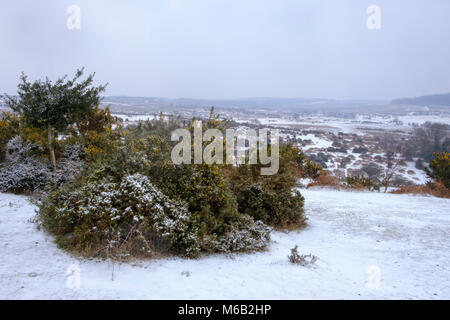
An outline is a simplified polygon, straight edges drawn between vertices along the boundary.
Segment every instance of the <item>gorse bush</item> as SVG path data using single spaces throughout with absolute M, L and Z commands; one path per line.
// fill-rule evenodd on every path
M 0 123 L 0 139 L 4 161 L 0 168 L 0 190 L 21 193 L 39 191 L 38 214 L 44 228 L 55 236 L 58 246 L 85 256 L 125 260 L 137 257 L 154 257 L 163 254 L 174 254 L 196 258 L 200 253 L 227 252 L 247 252 L 264 249 L 269 242 L 272 228 L 296 228 L 304 225 L 303 196 L 294 190 L 299 173 L 315 176 L 317 167 L 306 161 L 303 153 L 289 144 L 280 146 L 279 173 L 271 176 L 261 176 L 261 165 L 174 165 L 170 154 L 177 142 L 171 141 L 171 134 L 175 129 L 184 128 L 194 133 L 194 119 L 184 122 L 177 118 L 162 115 L 151 121 L 141 122 L 123 129 L 107 109 L 98 108 L 105 86 L 93 86 L 93 74 L 82 80 L 83 68 L 70 80 L 64 77 L 52 82 L 48 80 L 31 82 L 22 74 L 17 97 L 4 96 L 6 102 L 18 115 L 4 115 Z M 208 121 L 202 123 L 204 130 L 213 128 L 224 132 L 230 123 L 217 119 L 212 110 Z
M 201 235 L 210 235 L 221 236 L 231 229 L 230 223 L 238 218 L 237 204 L 226 180 L 218 166 L 210 165 L 173 165 L 170 156 L 170 146 L 169 131 L 165 131 L 166 125 L 157 121 L 141 125 L 132 130 L 125 136 L 123 145 L 111 154 L 109 158 L 91 167 L 92 174 L 91 179 L 101 179 L 106 177 L 110 179 L 120 180 L 122 176 L 128 174 L 141 173 L 149 177 L 154 185 L 172 199 L 185 202 L 189 211 L 192 215 L 192 219 Z
M 65 182 L 73 179 L 80 172 L 82 165 L 79 156 L 79 149 L 77 145 L 68 146 L 62 150 L 63 156 L 55 172 L 52 169 L 51 163 L 45 158 L 39 157 L 42 153 L 42 147 L 38 144 L 30 143 L 24 140 L 19 136 L 15 136 L 6 144 L 6 153 L 4 162 L 0 164 L 0 192 L 10 192 L 19 194 L 26 193 L 30 193 L 54 187 L 58 187 Z
M 320 177 L 321 172 L 323 169 L 320 165 L 310 160 L 306 160 L 305 163 L 304 168 L 304 172 L 303 177 L 308 178 L 315 180 Z
M 297 191 L 293 192 L 289 190 L 283 190 L 277 193 L 264 190 L 261 184 L 254 184 L 244 188 L 238 195 L 238 204 L 239 212 L 247 214 L 258 220 L 264 221 L 267 224 L 279 228 L 297 226 L 303 226 L 306 220 L 303 214 L 303 209 L 304 197 Z
M 427 175 L 436 181 L 443 184 L 445 187 L 450 188 L 450 153 L 446 152 L 442 152 L 440 153 L 434 153 L 433 158 L 430 160 L 429 167 L 425 167 L 425 172 L 426 170 Z
M 10 162 L 14 162 L 25 161 L 30 158 L 33 158 L 39 155 L 43 151 L 40 145 L 34 143 L 30 143 L 24 140 L 20 136 L 16 136 L 9 140 L 6 146 L 6 153 L 5 160 Z
M 84 175 L 70 185 L 52 192 L 41 204 L 40 214 L 47 230 L 58 236 L 59 243 L 65 247 L 91 256 L 110 257 L 121 259 L 131 256 L 150 257 L 160 253 L 178 254 L 194 257 L 200 253 L 250 251 L 263 250 L 270 240 L 271 226 L 278 228 L 289 228 L 301 226 L 306 222 L 303 212 L 303 197 L 297 192 L 292 192 L 296 179 L 291 170 L 291 158 L 282 158 L 279 175 L 262 177 L 258 166 L 241 166 L 237 167 L 212 165 L 174 165 L 171 160 L 172 143 L 170 139 L 171 129 L 184 126 L 177 120 L 165 121 L 161 118 L 140 124 L 134 128 L 130 128 L 123 134 L 119 146 L 109 149 L 101 159 L 91 162 Z M 170 207 L 156 213 L 157 204 L 165 208 L 156 197 L 147 198 L 144 194 L 155 194 L 155 189 Z M 166 216 L 165 225 L 179 228 L 164 230 L 159 228 L 156 217 Z M 139 193 L 129 183 L 131 178 L 145 190 Z M 210 125 L 221 126 L 220 122 L 211 121 Z M 255 190 L 250 181 L 259 186 Z
M 304 155 L 296 148 L 291 145 L 282 145 L 280 149 L 279 170 L 277 174 L 269 176 L 261 176 L 260 171 L 261 165 L 243 165 L 232 168 L 226 168 L 227 176 L 238 203 L 238 210 L 275 228 L 297 228 L 305 225 L 306 219 L 304 215 L 304 199 L 300 192 L 291 190 L 296 186 L 297 177 L 296 173 L 300 171 L 304 173 Z
M 198 222 L 188 210 L 186 203 L 172 200 L 153 185 L 147 177 L 140 174 L 134 174 L 123 178 L 119 184 L 105 180 L 85 183 L 81 186 L 53 191 L 40 205 L 40 214 L 44 227 L 57 236 L 61 245 L 66 248 L 91 256 L 107 257 L 117 259 L 126 259 L 130 257 L 154 257 L 161 253 L 172 253 L 192 257 L 197 256 L 200 250 L 212 252 L 229 252 L 258 250 L 264 248 L 270 239 L 270 229 L 261 222 L 255 222 L 249 217 L 242 216 L 232 223 L 223 234 L 211 232 L 207 235 L 198 228 Z
M 272 229 L 266 225 L 261 221 L 256 221 L 248 215 L 241 215 L 229 231 L 228 231 L 217 240 L 213 240 L 210 242 L 211 246 L 215 252 L 229 252 L 252 251 L 260 250 L 265 248 L 270 240 L 270 233 Z
M 346 178 L 347 186 L 357 189 L 367 189 L 371 191 L 379 191 L 381 187 L 377 184 L 371 179 L 366 177 L 358 176 L 354 176 L 352 177 L 348 177 Z
M 47 131 L 47 143 L 49 154 L 48 154 L 54 170 L 56 170 L 56 156 L 55 147 L 58 134 L 66 132 L 72 126 L 78 126 L 83 116 L 89 116 L 93 114 L 93 109 L 99 105 L 101 98 L 99 94 L 105 90 L 106 85 L 101 85 L 97 87 L 93 86 L 93 82 L 94 74 L 88 75 L 87 79 L 81 80 L 85 69 L 79 69 L 72 79 L 67 79 L 67 75 L 60 78 L 53 82 L 48 79 L 29 82 L 26 75 L 22 73 L 17 90 L 17 96 L 10 96 L 6 94 L 2 97 L 6 106 L 19 114 L 24 126 L 36 128 Z
M 195 256 L 199 250 L 198 238 L 195 229 L 189 229 L 190 214 L 183 203 L 173 201 L 152 185 L 147 177 L 139 174 L 125 176 L 120 183 L 109 182 L 106 180 L 87 183 L 77 189 L 66 189 L 54 192 L 41 204 L 40 212 L 44 227 L 52 231 L 55 235 L 64 237 L 68 234 L 72 235 L 65 243 L 66 248 L 74 248 L 88 255 L 96 255 L 121 259 L 130 255 L 144 257 L 150 257 L 154 255 L 157 249 L 166 249 L 189 256 Z
M 18 194 L 26 193 L 44 189 L 48 185 L 50 176 L 48 165 L 46 165 L 41 162 L 34 159 L 27 159 L 26 161 L 6 164 L 0 164 L 0 192 L 10 192 Z
M 4 161 L 6 154 L 6 146 L 9 141 L 15 136 L 19 134 L 20 117 L 14 114 L 7 112 L 2 111 L 0 118 L 0 161 Z
M 50 178 L 48 165 L 43 162 L 36 159 L 35 156 L 40 151 L 40 147 L 38 145 L 25 142 L 21 137 L 15 135 L 5 146 L 6 153 L 4 157 L 6 161 L 0 164 L 0 192 L 24 193 L 31 192 L 39 189 L 43 189 L 47 185 Z

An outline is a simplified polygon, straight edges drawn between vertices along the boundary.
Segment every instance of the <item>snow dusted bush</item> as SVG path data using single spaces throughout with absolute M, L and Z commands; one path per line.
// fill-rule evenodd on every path
M 172 245 L 173 251 L 181 252 L 189 256 L 196 255 L 199 249 L 197 236 L 194 229 L 189 227 L 190 214 L 183 203 L 174 201 L 167 197 L 158 189 L 152 185 L 147 177 L 139 174 L 125 177 L 119 187 L 120 198 L 121 202 L 121 208 L 125 208 L 120 214 L 119 219 L 125 216 L 132 214 L 135 221 L 148 223 L 151 229 L 155 231 L 158 236 L 165 240 L 169 240 Z
M 65 145 L 62 151 L 62 156 L 59 160 L 57 164 L 57 171 L 51 171 L 51 167 L 49 166 L 50 173 L 49 171 L 50 178 L 49 185 L 56 186 L 60 186 L 64 183 L 73 180 L 79 174 L 82 169 L 84 165 L 84 161 L 82 159 L 84 158 L 84 154 L 81 146 L 76 144 L 72 145 Z
M 80 145 L 76 144 L 69 144 L 64 146 L 62 158 L 65 160 L 73 161 L 78 162 L 85 157 L 85 153 L 83 149 Z
M 290 144 L 285 144 L 280 147 L 279 169 L 277 174 L 263 177 L 260 173 L 261 164 L 255 165 L 250 165 L 246 164 L 231 168 L 227 174 L 227 179 L 236 198 L 238 205 L 238 212 L 242 214 L 246 214 L 252 217 L 256 220 L 260 220 L 266 224 L 275 228 L 292 229 L 304 226 L 306 219 L 304 215 L 304 199 L 299 191 L 293 191 L 296 185 L 299 176 L 302 176 L 305 172 L 308 161 L 299 149 Z
M 17 162 L 26 160 L 27 158 L 34 157 L 43 151 L 40 145 L 32 143 L 25 142 L 20 136 L 16 136 L 9 140 L 6 146 L 6 161 L 15 163 Z
M 153 185 L 147 176 L 137 173 L 136 174 L 124 176 L 120 182 L 112 182 L 106 179 L 84 183 L 56 190 L 40 203 L 40 216 L 45 228 L 57 236 L 57 243 L 68 249 L 74 250 L 88 256 L 108 257 L 121 260 L 131 257 L 154 257 L 162 253 L 171 253 L 191 257 L 197 256 L 201 251 L 214 252 L 254 251 L 263 249 L 269 243 L 271 228 L 260 221 L 255 222 L 250 216 L 240 215 L 233 224 L 228 226 L 223 234 L 213 233 L 206 234 L 200 231 L 202 224 L 188 211 L 186 203 L 172 200 Z
M 249 216 L 243 215 L 239 224 L 230 231 L 229 231 L 215 242 L 214 250 L 218 252 L 227 252 L 254 251 L 262 250 L 266 247 L 270 240 L 270 235 L 272 228 L 267 226 L 261 221 L 255 221 Z
M 67 181 L 73 179 L 76 174 L 80 171 L 82 164 L 79 155 L 76 150 L 78 146 L 67 146 L 63 151 L 63 157 L 61 161 L 58 165 L 58 170 L 53 172 L 49 161 L 44 158 L 40 157 L 43 151 L 41 146 L 37 144 L 27 142 L 17 135 L 9 141 L 6 146 L 6 153 L 5 162 L 0 165 L 0 192 L 26 193 L 44 189 L 53 185 L 58 186 Z
M 47 166 L 41 162 L 32 159 L 28 159 L 24 162 L 2 164 L 0 167 L 0 192 L 10 192 L 19 194 L 21 193 L 32 192 L 41 189 L 45 187 L 49 178 L 49 170 Z
M 40 147 L 35 144 L 28 143 L 18 136 L 16 136 L 9 141 L 6 146 L 6 162 L 0 165 L 0 192 L 8 192 L 19 193 L 32 192 L 36 190 L 44 188 L 49 178 L 49 171 L 48 166 L 44 163 L 35 159 L 33 156 L 40 152 Z
M 18 115 L 8 112 L 2 111 L 0 114 L 0 161 L 4 161 L 6 154 L 6 146 L 9 140 L 15 136 L 19 133 L 20 122 L 20 118 Z
M 88 161 L 80 176 L 72 182 L 54 190 L 40 205 L 40 214 L 44 227 L 57 236 L 57 243 L 70 250 L 89 256 L 111 257 L 117 259 L 132 257 L 148 257 L 168 253 L 195 256 L 202 252 L 228 252 L 261 250 L 269 243 L 271 229 L 268 225 L 279 228 L 296 228 L 304 225 L 303 198 L 299 192 L 291 192 L 297 181 L 293 166 L 302 167 L 305 156 L 298 150 L 288 145 L 281 148 L 279 175 L 261 177 L 259 166 L 226 167 L 217 165 L 175 165 L 171 160 L 171 129 L 183 126 L 179 119 L 167 122 L 162 121 L 142 123 L 123 134 L 117 147 L 109 149 L 105 154 L 94 161 Z M 255 203 L 246 198 L 245 189 L 258 183 L 262 187 L 252 195 Z
M 121 259 L 130 256 L 150 257 L 155 255 L 157 249 L 165 249 L 188 256 L 195 256 L 199 249 L 196 230 L 189 226 L 190 214 L 182 203 L 171 200 L 152 185 L 147 177 L 140 174 L 125 176 L 120 183 L 109 182 L 105 180 L 98 182 L 89 182 L 78 189 L 72 190 L 55 191 L 45 200 L 40 204 L 40 213 L 44 226 L 58 236 L 72 235 L 64 245 L 70 248 L 75 248 L 90 256 L 100 256 Z
M 316 262 L 318 258 L 315 256 L 311 254 L 306 255 L 304 254 L 300 254 L 298 251 L 298 246 L 296 245 L 295 247 L 291 249 L 291 253 L 288 257 L 289 261 L 294 264 L 297 264 L 303 266 L 308 266 L 315 263 Z

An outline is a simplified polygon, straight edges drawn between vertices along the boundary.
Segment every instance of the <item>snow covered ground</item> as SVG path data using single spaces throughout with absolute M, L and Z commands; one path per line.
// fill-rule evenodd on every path
M 225 256 L 210 256 L 195 260 L 187 260 L 178 258 L 139 262 L 121 265 L 73 257 L 57 248 L 51 237 L 36 229 L 36 225 L 28 220 L 34 216 L 34 207 L 28 203 L 26 197 L 0 194 L 0 299 L 230 299 L 450 299 L 450 223 L 449 200 L 430 197 L 357 192 L 345 192 L 317 189 L 302 191 L 306 199 L 306 211 L 309 218 L 309 226 L 300 232 L 274 232 L 271 246 L 266 252 Z M 319 258 L 314 267 L 308 268 L 290 264 L 287 258 L 291 248 L 298 244 L 300 253 L 312 253 Z M 79 270 L 79 289 L 76 281 Z
M 382 114 L 355 114 L 355 118 L 346 118 L 326 116 L 320 113 L 306 116 L 301 116 L 294 118 L 284 115 L 280 115 L 277 117 L 258 117 L 257 119 L 260 124 L 267 126 L 272 126 L 288 128 L 301 126 L 301 127 L 319 130 L 352 133 L 362 134 L 368 129 L 381 129 L 390 131 L 403 130 L 407 132 L 411 131 L 415 127 L 412 125 L 421 125 L 428 121 L 446 124 L 450 124 L 450 118 L 448 114 L 434 115 L 417 114 L 413 112 L 411 113 L 402 115 Z M 239 123 L 246 123 L 250 122 L 250 118 L 242 118 L 235 115 L 234 120 Z
M 112 115 L 122 119 L 124 121 L 135 122 L 139 121 L 143 121 L 152 120 L 156 118 L 156 117 L 157 116 L 148 114 L 149 115 L 142 115 L 124 114 L 112 113 Z

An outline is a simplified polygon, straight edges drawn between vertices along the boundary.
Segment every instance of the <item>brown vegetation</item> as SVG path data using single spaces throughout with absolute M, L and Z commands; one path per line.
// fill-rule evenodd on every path
M 312 182 L 307 185 L 307 188 L 319 186 L 320 187 L 328 187 L 336 189 L 340 189 L 343 187 L 340 182 L 336 177 L 328 175 L 327 172 L 322 170 L 319 176 Z
M 445 198 L 450 198 L 450 189 L 445 187 L 442 183 L 430 183 L 426 185 L 414 185 L 406 186 L 396 190 L 395 190 L 390 193 L 397 194 L 404 194 L 425 195 L 431 195 L 436 197 Z

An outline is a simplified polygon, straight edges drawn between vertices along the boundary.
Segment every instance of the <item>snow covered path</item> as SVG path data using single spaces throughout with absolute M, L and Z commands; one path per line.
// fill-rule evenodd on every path
M 450 200 L 416 196 L 322 190 L 301 190 L 305 197 L 309 226 L 300 232 L 274 233 L 269 251 L 253 254 L 239 254 L 228 256 L 209 256 L 198 260 L 168 259 L 119 265 L 108 262 L 88 261 L 71 256 L 56 248 L 51 237 L 36 229 L 36 225 L 28 220 L 34 216 L 34 207 L 28 203 L 25 197 L 0 194 L 0 299 L 223 299 L 450 299 Z M 300 253 L 312 253 L 319 258 L 314 268 L 306 268 L 290 264 L 286 257 L 297 243 Z M 68 268 L 74 264 L 79 266 L 81 283 L 80 289 L 68 289 L 67 281 L 71 276 L 66 274 Z

